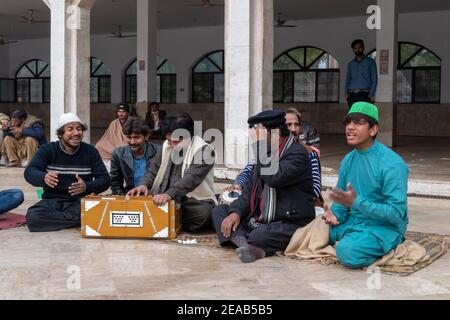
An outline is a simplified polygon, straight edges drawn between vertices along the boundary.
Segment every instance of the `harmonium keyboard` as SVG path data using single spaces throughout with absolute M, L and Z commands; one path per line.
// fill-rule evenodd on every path
M 172 200 L 162 206 L 156 206 L 153 202 L 151 196 L 145 197 L 103 196 L 90 195 L 85 197 L 81 201 L 81 236 L 88 238 L 133 238 L 156 239 L 175 239 L 181 231 L 181 227 L 180 210 L 176 208 L 176 203 Z

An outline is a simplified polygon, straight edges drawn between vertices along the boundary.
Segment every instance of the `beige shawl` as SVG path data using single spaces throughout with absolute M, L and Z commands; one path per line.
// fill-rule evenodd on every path
M 334 247 L 329 244 L 329 230 L 330 226 L 325 221 L 318 217 L 305 227 L 298 229 L 291 239 L 284 253 L 287 256 L 295 257 L 301 260 L 306 259 L 310 259 L 319 260 L 323 262 L 336 261 L 336 251 Z M 396 248 L 392 250 L 375 262 L 372 266 L 410 266 L 420 262 L 428 261 L 429 257 L 424 247 L 410 240 L 406 240 Z
M 118 147 L 123 146 L 128 144 L 128 140 L 124 133 L 123 134 L 123 129 L 119 119 L 115 119 L 117 120 L 112 121 L 108 128 L 102 137 L 97 143 L 95 147 L 96 147 L 100 154 L 103 159 L 107 160 L 111 160 L 113 150 Z
M 213 200 L 217 206 L 217 200 L 214 193 L 214 169 L 211 169 L 208 174 L 199 186 L 185 196 L 190 197 L 200 200 L 204 200 L 208 199 Z M 151 194 L 155 194 L 159 192 L 159 189 L 164 178 L 165 173 L 168 166 L 171 161 L 172 148 L 169 147 L 167 140 L 163 143 L 161 164 L 150 191 Z M 183 160 L 182 169 L 181 173 L 183 178 L 185 170 L 193 163 L 195 153 L 203 148 L 207 143 L 198 136 L 194 136 L 186 151 L 186 154 Z

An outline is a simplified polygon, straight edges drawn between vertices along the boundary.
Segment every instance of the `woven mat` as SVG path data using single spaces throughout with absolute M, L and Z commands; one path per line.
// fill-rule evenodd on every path
M 182 232 L 176 239 L 168 240 L 168 241 L 183 245 L 202 246 L 217 248 L 221 248 L 219 242 L 215 233 L 209 232 L 194 234 L 189 233 L 185 232 Z M 184 244 L 178 242 L 180 241 L 185 241 L 188 240 L 196 240 L 196 244 Z
M 446 236 L 442 235 L 409 231 L 406 234 L 405 238 L 416 242 L 424 247 L 430 256 L 428 261 L 411 266 L 389 266 L 379 267 L 381 273 L 402 276 L 407 276 L 423 268 L 428 266 L 448 251 L 450 247 L 450 236 Z M 214 233 L 208 233 L 192 234 L 183 232 L 175 239 L 168 241 L 183 245 L 199 246 L 203 246 L 215 248 L 221 248 L 216 236 Z M 184 244 L 178 242 L 180 241 L 193 240 L 197 240 L 195 244 Z
M 424 247 L 426 251 L 430 256 L 430 260 L 411 266 L 386 266 L 380 267 L 380 271 L 386 274 L 402 276 L 407 276 L 429 265 L 443 255 L 449 250 L 450 246 L 450 236 L 435 234 L 416 232 L 410 231 L 406 233 L 405 238 L 413 241 Z

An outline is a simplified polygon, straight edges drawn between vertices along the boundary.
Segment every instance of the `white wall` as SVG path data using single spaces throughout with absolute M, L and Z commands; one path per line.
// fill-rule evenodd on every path
M 8 50 L 7 46 L 0 46 L 0 78 L 3 77 L 8 77 L 9 73 L 9 48 Z
M 44 61 L 50 63 L 50 39 L 32 39 L 30 40 L 20 40 L 19 42 L 15 43 L 9 45 L 9 77 L 14 78 L 17 71 L 21 65 L 28 61 L 32 59 L 39 59 Z
M 366 17 L 352 17 L 336 19 L 293 21 L 298 27 L 275 29 L 275 38 L 274 53 L 275 57 L 284 51 L 293 47 L 303 45 L 312 45 L 328 51 L 338 60 L 341 66 L 341 100 L 344 100 L 344 88 L 346 65 L 353 55 L 349 45 L 354 38 L 363 38 L 366 43 L 366 49 L 370 50 L 375 47 L 375 31 L 366 29 Z M 158 30 L 158 54 L 166 58 L 175 65 L 177 72 L 177 103 L 187 103 L 190 99 L 190 81 L 191 67 L 200 57 L 213 50 L 224 49 L 224 31 L 223 26 L 166 30 Z M 400 15 L 399 41 L 408 41 L 420 43 L 432 50 L 442 58 L 442 102 L 450 102 L 450 46 L 447 40 L 447 34 L 450 30 L 450 11 L 443 11 Z M 112 72 L 112 102 L 120 102 L 122 95 L 122 72 L 125 67 L 136 55 L 136 38 L 116 39 L 101 35 L 94 35 L 92 39 L 91 55 L 103 60 L 110 68 Z M 9 46 L 9 75 L 13 77 L 18 67 L 28 60 L 35 58 L 42 59 L 49 62 L 49 54 L 50 44 L 48 39 L 35 39 L 33 40 L 24 40 Z M 0 75 L 2 69 L 0 65 Z

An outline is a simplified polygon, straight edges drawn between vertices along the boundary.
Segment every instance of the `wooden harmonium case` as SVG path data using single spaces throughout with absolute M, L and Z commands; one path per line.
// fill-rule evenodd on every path
M 163 206 L 156 206 L 153 202 L 151 197 L 100 196 L 90 195 L 85 197 L 81 201 L 81 236 L 89 238 L 136 238 L 159 239 L 174 239 L 181 231 L 180 210 L 177 209 L 173 199 Z

